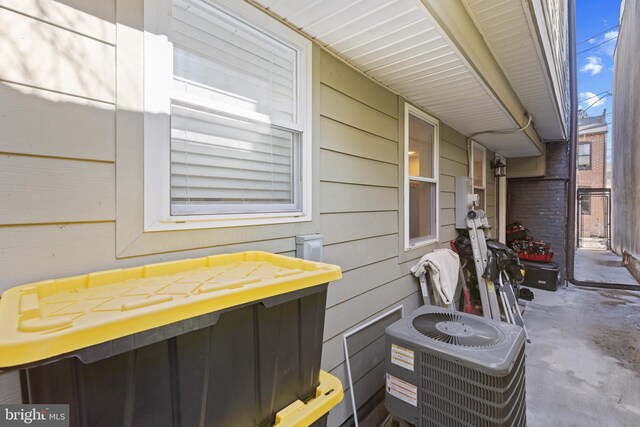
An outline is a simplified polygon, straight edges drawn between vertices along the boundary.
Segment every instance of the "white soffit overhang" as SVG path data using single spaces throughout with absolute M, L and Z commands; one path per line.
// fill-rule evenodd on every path
M 545 62 L 532 18 L 532 11 L 526 6 L 531 2 L 520 0 L 463 0 L 465 6 L 496 60 L 505 74 L 511 85 L 525 107 L 535 118 L 536 129 L 545 140 L 560 140 L 565 139 L 564 125 L 559 110 L 559 102 L 550 78 L 545 66 Z M 563 67 L 564 63 L 557 66 Z
M 506 130 L 520 127 L 507 112 L 419 0 L 361 0 L 355 1 L 333 0 L 253 0 L 258 4 L 313 38 L 319 43 L 373 79 L 421 107 L 465 135 L 490 130 Z M 484 135 L 476 138 L 490 149 L 508 157 L 535 156 L 541 154 L 536 145 L 523 133 L 508 135 Z

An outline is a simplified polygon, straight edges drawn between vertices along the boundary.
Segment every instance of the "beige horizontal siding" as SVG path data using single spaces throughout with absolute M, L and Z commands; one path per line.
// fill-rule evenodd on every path
M 388 139 L 397 140 L 397 119 L 375 109 L 326 85 L 321 85 L 320 95 L 321 111 L 322 116 L 327 117 L 369 133 Z
M 364 158 L 397 164 L 398 160 L 398 150 L 397 141 L 389 140 L 356 128 L 344 124 L 323 116 L 320 120 L 321 147 L 324 149 Z
M 50 0 L 0 0 L 0 6 L 34 18 L 110 44 L 115 44 L 116 37 L 115 30 L 115 0 L 66 0 L 62 1 Z
M 396 211 L 384 211 L 380 212 L 362 212 L 344 213 L 322 214 L 320 221 L 323 232 L 325 245 L 329 245 L 342 242 L 357 240 L 370 237 L 374 237 L 396 233 L 398 229 L 398 219 Z
M 10 155 L 0 155 L 0 224 L 17 224 L 115 220 L 115 169 L 113 163 L 105 163 Z
M 398 177 L 398 169 L 396 165 L 390 163 L 382 162 L 324 150 L 322 149 L 320 159 L 320 177 L 322 181 L 327 181 L 341 183 L 347 183 L 388 187 L 397 187 Z
M 343 267 L 343 280 L 329 287 L 324 335 L 327 342 L 323 352 L 323 369 L 331 370 L 344 362 L 341 334 L 393 302 L 406 297 L 407 290 L 396 286 L 408 272 L 398 261 L 400 247 L 398 214 L 399 210 L 398 129 L 398 98 L 325 53 L 322 57 L 321 122 L 322 149 L 320 169 L 321 182 L 320 189 L 321 228 L 327 239 L 324 251 L 325 261 L 337 263 Z M 331 425 L 339 425 L 350 415 L 350 411 L 341 410 L 335 414 Z M 365 350 L 360 353 L 360 359 L 366 359 L 372 352 Z M 366 378 L 371 378 L 367 369 L 360 373 Z M 346 385 L 344 375 L 339 376 Z
M 320 205 L 321 213 L 383 211 L 398 210 L 398 188 L 379 187 L 327 182 L 322 182 L 320 186 Z
M 326 262 L 339 265 L 341 266 L 344 272 L 366 265 L 381 261 L 398 255 L 398 235 L 396 233 L 388 235 L 364 239 L 326 246 L 324 249 L 324 257 Z
M 371 290 L 377 285 L 380 286 L 385 283 L 389 283 L 405 275 L 406 273 L 398 262 L 396 256 L 388 259 L 371 264 L 365 265 L 345 272 L 339 286 L 333 286 L 329 287 L 327 299 L 327 307 L 329 308 L 339 304 Z
M 3 52 L 3 63 L 0 69 L 0 80 L 27 85 L 111 103 L 115 103 L 115 50 L 114 46 L 12 11 L 3 9 L 0 15 L 0 28 L 8 29 L 0 39 L 0 52 Z
M 123 268 L 145 264 L 218 254 L 252 250 L 262 250 L 277 253 L 291 252 L 295 247 L 294 237 L 259 241 L 248 239 L 244 243 L 223 245 L 181 252 L 172 252 L 141 257 L 115 260 L 115 226 L 113 222 L 101 222 L 99 223 L 57 224 L 0 227 L 0 242 L 3 242 L 0 251 L 0 269 L 3 273 L 0 291 L 16 285 L 116 268 Z
M 348 96 L 358 100 L 362 103 L 371 107 L 393 118 L 398 118 L 398 97 L 394 94 L 361 74 L 352 70 L 338 59 L 331 55 L 324 52 L 321 58 L 321 74 L 320 79 L 323 83 Z
M 409 275 L 404 276 L 386 284 L 374 288 L 354 298 L 347 300 L 341 304 L 327 309 L 324 335 L 325 341 L 345 332 L 349 329 L 349 324 L 353 322 L 354 318 L 367 318 L 378 312 L 389 305 L 387 302 L 407 297 L 415 293 L 419 288 L 417 282 L 413 276 Z
M 112 105 L 21 85 L 0 82 L 0 152 L 103 161 L 115 161 L 115 109 Z

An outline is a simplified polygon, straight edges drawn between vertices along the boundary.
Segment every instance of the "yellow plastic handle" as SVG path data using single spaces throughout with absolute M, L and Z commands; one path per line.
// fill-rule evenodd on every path
M 299 400 L 294 402 L 276 414 L 274 427 L 305 427 L 310 425 L 326 414 L 336 405 L 342 400 L 344 394 L 342 385 L 339 379 L 321 370 L 319 376 L 320 383 L 316 390 L 316 397 L 305 403 Z

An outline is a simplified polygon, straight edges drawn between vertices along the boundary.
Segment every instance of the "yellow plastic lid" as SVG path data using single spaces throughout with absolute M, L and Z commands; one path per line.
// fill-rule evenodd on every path
M 341 279 L 341 269 L 337 266 L 262 252 L 244 252 L 155 264 L 132 268 L 98 272 L 80 276 L 40 282 L 12 288 L 3 293 L 0 304 L 0 368 L 23 365 L 201 315 Z

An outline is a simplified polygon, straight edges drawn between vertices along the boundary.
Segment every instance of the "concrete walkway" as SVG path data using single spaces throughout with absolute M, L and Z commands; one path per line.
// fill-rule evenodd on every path
M 640 331 L 640 292 L 620 290 L 585 289 L 571 286 L 554 292 L 532 289 L 535 299 L 527 304 L 524 317 L 532 342 L 527 349 L 527 392 L 528 426 L 560 426 L 635 427 L 640 426 Z
M 575 271 L 574 275 L 577 280 L 586 282 L 609 283 L 633 285 L 638 285 L 637 281 L 621 263 L 622 261 L 621 257 L 610 251 L 604 250 L 577 249 L 575 256 Z

